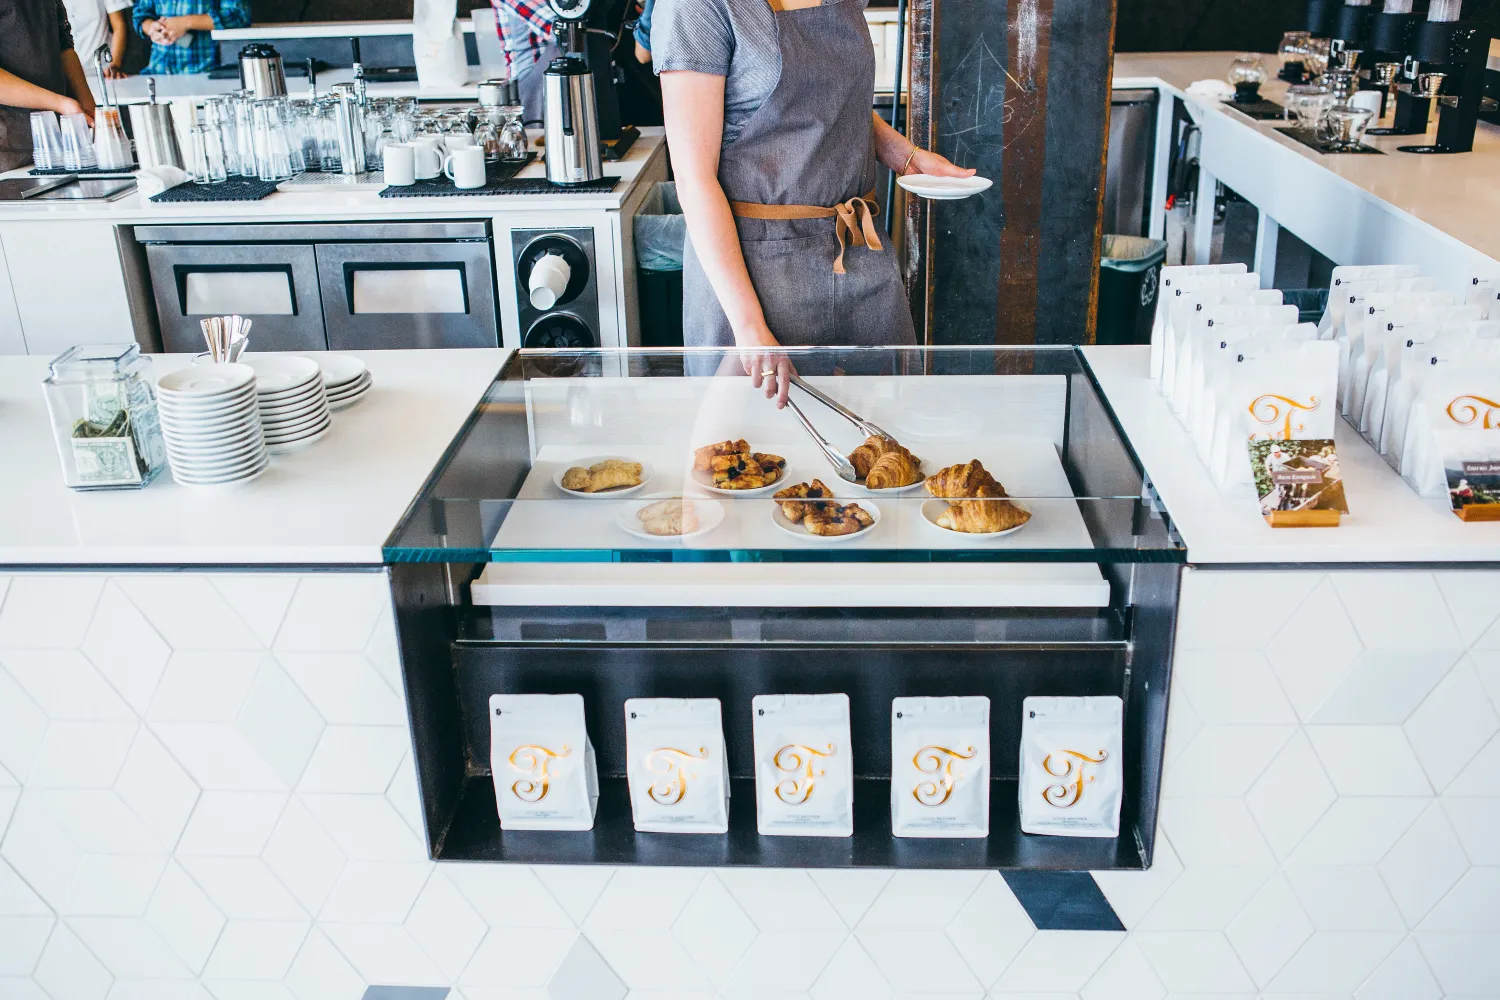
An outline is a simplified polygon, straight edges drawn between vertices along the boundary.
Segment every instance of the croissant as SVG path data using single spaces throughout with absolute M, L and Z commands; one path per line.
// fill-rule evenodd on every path
M 904 447 L 896 445 L 880 456 L 865 474 L 865 486 L 871 489 L 887 489 L 908 486 L 916 483 L 922 479 L 919 461 Z
M 947 510 L 936 519 L 938 526 L 961 533 L 995 533 L 1017 527 L 1028 522 L 1032 515 L 1004 498 L 960 501 L 950 504 Z
M 813 510 L 827 505 L 826 503 L 806 502 L 806 500 L 828 497 L 832 494 L 820 480 L 814 479 L 811 484 L 801 483 L 780 490 L 773 494 L 773 499 L 779 501 L 783 513 L 791 522 L 800 523 Z
M 926 488 L 933 496 L 947 498 L 983 498 L 987 497 L 1004 498 L 1008 495 L 1000 483 L 986 471 L 977 459 L 968 462 L 947 467 L 928 477 L 925 483 Z
M 561 480 L 563 488 L 575 491 L 592 493 L 606 490 L 639 485 L 641 481 L 642 464 L 609 459 L 586 468 L 574 467 L 567 470 Z
M 697 448 L 694 452 L 694 469 L 698 471 L 708 471 L 711 466 L 711 460 L 714 456 L 736 453 L 750 453 L 750 447 L 747 441 L 742 439 L 736 441 L 728 440 Z
M 805 527 L 812 535 L 833 536 L 851 534 L 872 526 L 874 522 L 873 517 L 856 504 L 840 505 L 830 503 L 817 505 L 820 509 L 808 511 L 803 521 Z
M 856 472 L 857 477 L 862 479 L 867 477 L 870 470 L 878 459 L 896 443 L 880 436 L 869 436 L 866 441 L 854 450 L 848 457 Z

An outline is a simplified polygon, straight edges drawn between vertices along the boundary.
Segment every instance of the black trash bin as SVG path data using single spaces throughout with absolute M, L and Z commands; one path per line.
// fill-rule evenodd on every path
M 1167 247 L 1166 241 L 1132 236 L 1109 234 L 1102 237 L 1099 286 L 1095 342 L 1099 344 L 1149 344 L 1161 269 Z
M 681 347 L 683 343 L 683 283 L 682 274 L 685 234 L 685 224 L 675 190 L 675 182 L 659 182 L 647 196 L 633 222 L 642 347 Z

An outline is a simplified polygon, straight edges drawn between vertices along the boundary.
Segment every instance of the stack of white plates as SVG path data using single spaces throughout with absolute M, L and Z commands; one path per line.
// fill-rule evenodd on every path
M 307 358 L 293 355 L 246 354 L 241 361 L 255 370 L 259 411 L 267 445 L 273 453 L 292 451 L 310 444 L 324 436 L 330 427 L 331 419 L 319 364 Z
M 339 409 L 356 402 L 372 386 L 372 379 L 364 363 L 356 357 L 338 354 L 323 354 L 318 359 L 318 363 L 322 368 L 330 409 Z
M 255 371 L 244 364 L 193 365 L 162 376 L 158 383 L 158 413 L 174 480 L 185 486 L 200 486 L 222 484 L 254 478 L 264 471 L 269 461 L 257 408 Z

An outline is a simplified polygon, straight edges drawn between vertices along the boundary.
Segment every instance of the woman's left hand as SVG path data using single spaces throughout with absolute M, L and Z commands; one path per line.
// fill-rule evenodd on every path
M 977 172 L 974 168 L 960 168 L 939 153 L 917 148 L 903 174 L 921 174 L 937 176 L 962 177 L 971 177 Z

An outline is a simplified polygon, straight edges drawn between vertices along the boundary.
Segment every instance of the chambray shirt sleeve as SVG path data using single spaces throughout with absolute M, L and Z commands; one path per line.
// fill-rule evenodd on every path
M 633 33 L 635 41 L 643 48 L 650 52 L 652 48 L 651 35 L 651 27 L 653 8 L 656 0 L 644 0 L 640 17 L 636 21 Z
M 211 16 L 215 30 L 248 27 L 252 21 L 248 0 L 215 0 L 207 12 Z
M 133 6 L 131 18 L 134 31 L 138 34 L 143 34 L 141 27 L 144 21 L 156 18 L 155 0 L 138 0 Z
M 657 74 L 673 71 L 691 71 L 727 77 L 735 48 L 734 32 L 724 0 L 660 0 L 652 13 L 650 31 L 652 64 Z

